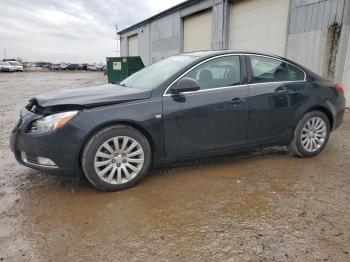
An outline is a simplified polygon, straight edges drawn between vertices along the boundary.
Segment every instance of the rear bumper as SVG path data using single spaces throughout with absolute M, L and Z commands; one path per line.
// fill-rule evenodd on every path
M 338 112 L 334 117 L 333 130 L 335 130 L 342 124 L 344 117 L 345 109 L 343 110 Z

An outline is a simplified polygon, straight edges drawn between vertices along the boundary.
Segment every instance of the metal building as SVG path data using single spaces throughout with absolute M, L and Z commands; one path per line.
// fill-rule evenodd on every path
M 170 56 L 185 52 L 204 50 L 237 49 L 243 49 L 271 53 L 287 57 L 330 79 L 334 79 L 345 87 L 348 106 L 350 106 L 350 0 L 189 0 L 118 32 L 121 40 L 121 56 L 140 55 L 145 65 L 153 63 Z

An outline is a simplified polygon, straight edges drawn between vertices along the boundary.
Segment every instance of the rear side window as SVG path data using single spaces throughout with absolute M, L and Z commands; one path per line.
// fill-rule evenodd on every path
M 282 61 L 270 58 L 258 56 L 250 56 L 251 63 L 253 72 L 253 82 L 256 83 L 272 82 L 291 81 L 300 81 L 304 80 L 304 72 L 298 68 L 292 65 Z
M 201 86 L 201 90 L 239 85 L 241 81 L 240 76 L 240 58 L 236 54 L 231 56 L 227 56 L 215 58 L 203 63 L 187 73 L 184 77 L 188 77 L 197 80 Z

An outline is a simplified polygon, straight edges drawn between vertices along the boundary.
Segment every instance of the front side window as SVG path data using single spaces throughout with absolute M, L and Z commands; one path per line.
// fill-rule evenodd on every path
M 282 61 L 270 58 L 258 56 L 252 56 L 250 57 L 253 73 L 253 82 L 256 83 L 272 82 L 291 81 L 300 81 L 304 80 L 304 72 L 298 68 L 292 65 Z
M 225 87 L 239 85 L 241 81 L 240 76 L 240 61 L 239 56 L 228 56 L 216 58 L 208 61 L 198 66 L 183 76 L 191 78 L 199 82 L 202 90 L 214 88 Z

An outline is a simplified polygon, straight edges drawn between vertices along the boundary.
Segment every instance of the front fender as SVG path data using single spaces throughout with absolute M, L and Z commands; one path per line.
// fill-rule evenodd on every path
M 73 119 L 75 120 L 70 123 L 77 126 L 83 131 L 81 135 L 81 149 L 84 145 L 93 134 L 102 128 L 110 125 L 119 123 L 122 124 L 128 124 L 134 127 L 144 134 L 150 141 L 155 152 L 153 152 L 156 158 L 164 156 L 163 127 L 162 118 L 156 118 L 156 115 L 162 115 L 162 103 L 161 99 L 149 99 L 151 100 L 138 101 L 115 105 L 95 108 L 84 110 L 80 113 L 78 118 Z

